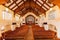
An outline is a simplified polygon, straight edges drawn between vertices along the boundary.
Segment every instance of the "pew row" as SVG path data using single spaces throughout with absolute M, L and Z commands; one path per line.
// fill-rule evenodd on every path
M 13 31 L 10 30 L 3 33 L 2 34 L 2 38 L 7 39 L 5 40 L 9 39 L 8 40 L 10 39 L 12 40 L 19 39 L 24 39 L 24 37 L 28 31 L 28 26 L 26 25 L 22 25 L 19 29 L 18 27 Z
M 52 39 L 56 37 L 56 32 L 55 32 L 51 30 L 45 30 L 44 27 L 40 27 L 39 25 L 33 25 L 32 27 L 34 36 L 35 38 L 46 39 Z

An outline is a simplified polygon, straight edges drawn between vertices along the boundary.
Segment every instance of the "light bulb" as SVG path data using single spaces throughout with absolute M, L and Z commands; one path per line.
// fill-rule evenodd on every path
M 49 9 L 52 10 L 52 8 Z
M 8 11 L 8 8 L 6 8 L 6 11 Z

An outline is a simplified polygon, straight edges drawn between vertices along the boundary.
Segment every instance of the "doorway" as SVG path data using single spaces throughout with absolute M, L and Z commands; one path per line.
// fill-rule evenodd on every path
M 35 24 L 35 17 L 31 15 L 29 15 L 25 18 L 26 20 L 26 24 L 30 25 Z

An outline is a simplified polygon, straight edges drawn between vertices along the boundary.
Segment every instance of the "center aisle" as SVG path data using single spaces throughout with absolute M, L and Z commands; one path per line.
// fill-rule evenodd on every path
M 34 38 L 32 28 L 30 25 L 29 28 L 28 32 L 25 37 L 24 40 L 34 40 Z

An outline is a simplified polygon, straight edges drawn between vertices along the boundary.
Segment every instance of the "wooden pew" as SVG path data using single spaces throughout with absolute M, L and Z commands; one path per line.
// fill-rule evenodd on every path
M 2 40 L 2 37 L 0 37 L 0 40 Z
M 32 27 L 35 39 L 36 38 L 45 39 L 43 38 L 48 39 L 52 39 L 56 37 L 56 32 L 49 30 L 44 30 L 44 27 L 40 27 L 39 25 L 33 25 Z
M 27 25 L 23 25 L 19 28 L 17 28 L 13 31 L 10 30 L 6 32 L 2 33 L 2 37 L 7 40 L 8 39 L 12 39 L 10 40 L 15 39 L 17 39 L 24 38 L 24 37 L 28 31 L 28 26 Z

